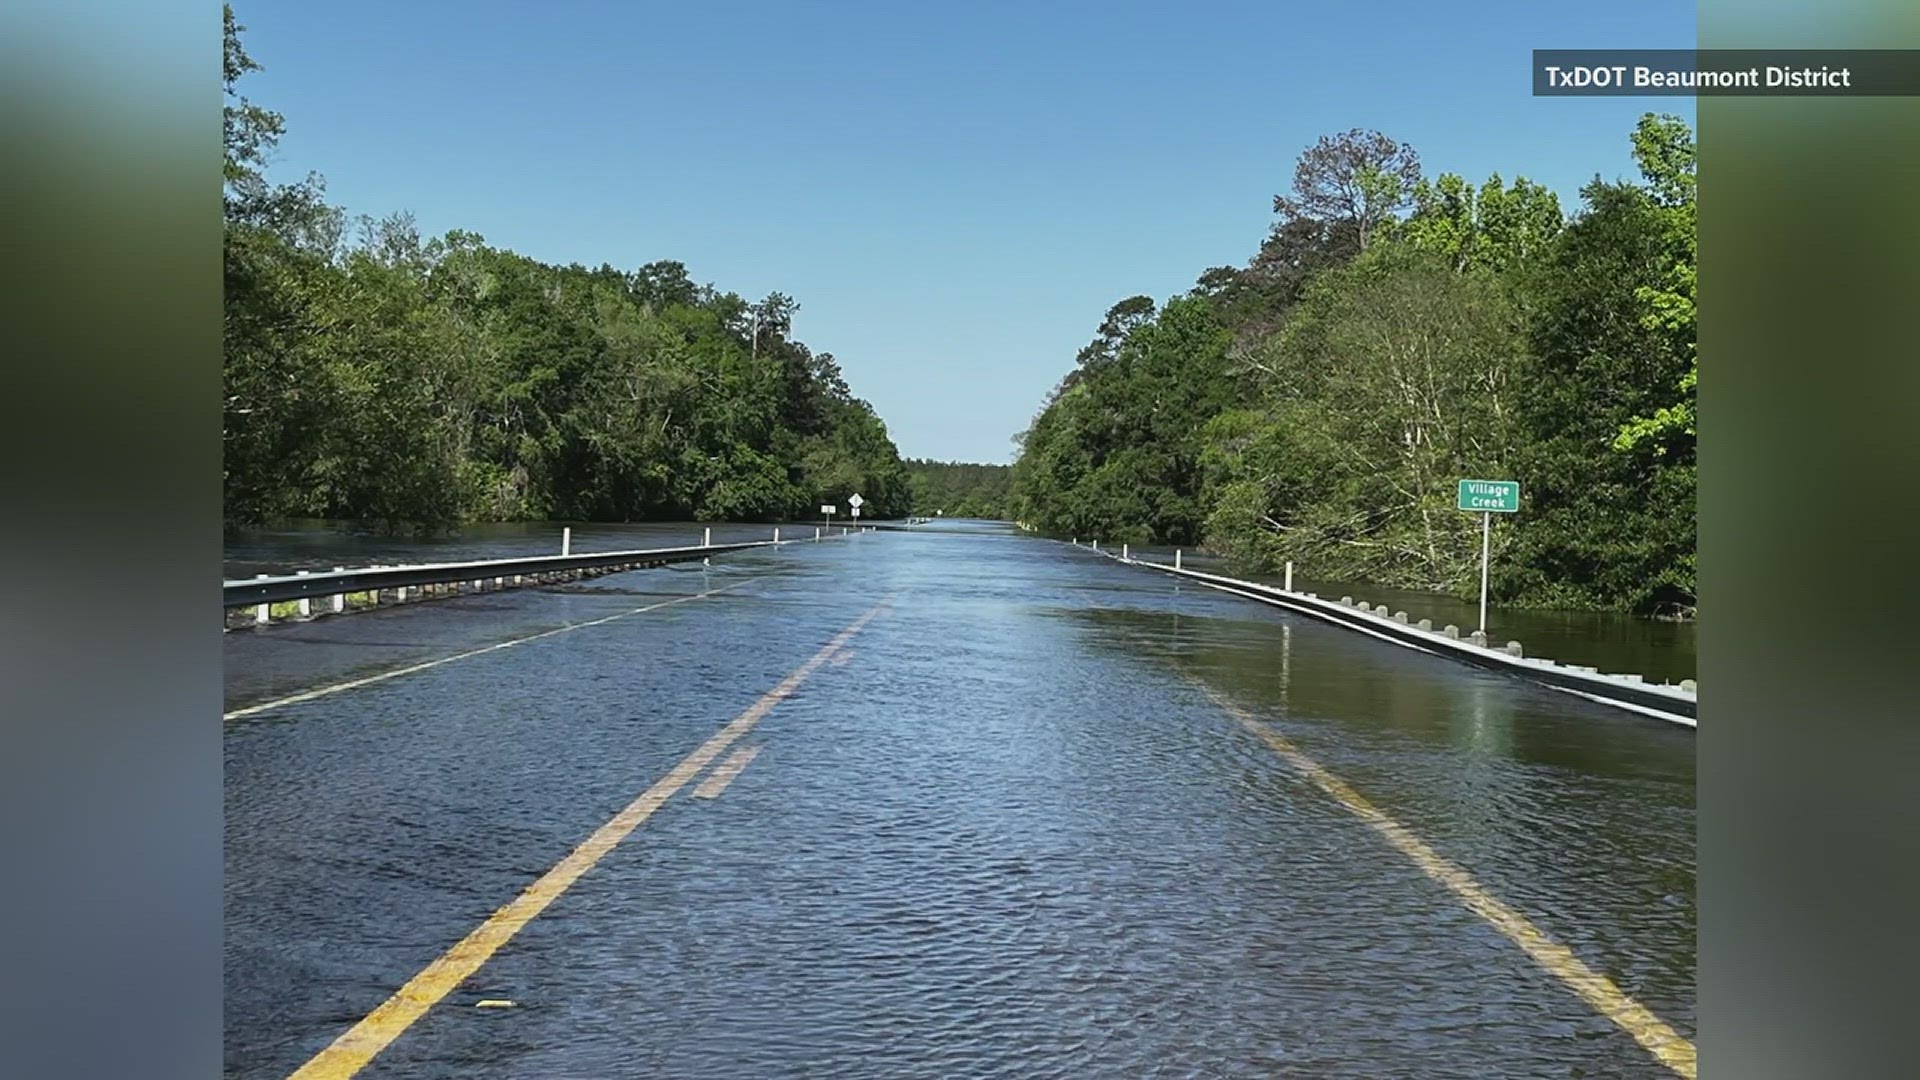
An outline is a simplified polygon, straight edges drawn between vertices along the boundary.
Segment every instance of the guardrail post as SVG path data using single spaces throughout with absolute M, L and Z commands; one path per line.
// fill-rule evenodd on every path
M 563 527 L 562 546 L 561 555 L 569 555 L 570 551 L 571 531 L 570 527 Z
M 270 604 L 263 603 L 256 606 L 256 616 L 255 620 L 257 625 L 266 625 L 270 620 Z M 267 574 L 258 574 L 255 579 L 261 579 L 269 577 Z
M 1284 591 L 1293 592 L 1293 563 L 1290 559 L 1285 565 Z
M 345 593 L 333 594 L 332 601 L 332 611 L 336 614 L 342 613 L 345 609 L 346 597 Z M 335 566 L 334 572 L 339 573 L 344 571 L 344 567 Z
M 309 598 L 305 597 L 301 597 L 297 602 L 297 608 L 299 616 L 303 618 L 311 618 L 311 607 Z M 309 576 L 309 571 L 302 570 L 297 572 L 298 576 Z

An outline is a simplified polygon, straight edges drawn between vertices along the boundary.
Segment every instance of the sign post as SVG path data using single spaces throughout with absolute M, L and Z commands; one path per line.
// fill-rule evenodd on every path
M 865 501 L 861 495 L 855 493 L 849 497 L 848 503 L 851 509 L 851 516 L 857 524 L 861 509 Z
M 1520 505 L 1520 484 L 1516 481 L 1462 479 L 1458 482 L 1457 509 L 1481 513 L 1483 518 L 1482 557 L 1479 615 L 1479 632 L 1484 636 L 1486 631 L 1490 554 L 1491 521 L 1493 513 L 1517 513 Z
M 837 507 L 833 504 L 823 504 L 820 508 L 823 518 L 823 526 L 830 531 L 831 523 L 831 517 L 836 511 Z

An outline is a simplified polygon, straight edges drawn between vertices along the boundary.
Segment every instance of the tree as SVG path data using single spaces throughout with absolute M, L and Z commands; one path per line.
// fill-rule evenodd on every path
M 1515 469 L 1528 494 L 1527 529 L 1516 531 L 1512 558 L 1502 561 L 1495 584 L 1498 592 L 1558 606 L 1626 606 L 1643 610 L 1683 610 L 1693 603 L 1694 471 L 1690 439 L 1675 440 L 1665 456 L 1646 446 L 1629 453 L 1615 448 L 1621 428 L 1669 403 L 1693 362 L 1689 339 L 1648 318 L 1647 287 L 1666 280 L 1672 269 L 1672 221 L 1644 187 L 1597 182 L 1584 189 L 1585 210 L 1566 230 L 1536 282 L 1535 312 L 1519 420 L 1524 431 Z
M 1522 270 L 1551 250 L 1552 242 L 1564 224 L 1557 197 L 1550 190 L 1521 177 L 1508 189 L 1497 172 L 1478 191 L 1457 174 L 1447 173 L 1432 181 L 1422 180 L 1413 191 L 1413 213 L 1393 231 L 1396 238 L 1418 249 L 1438 255 L 1459 270 L 1481 267 L 1503 272 Z
M 912 513 L 925 516 L 939 514 L 949 517 L 999 519 L 1007 517 L 1011 466 L 909 459 L 905 462 L 912 488 Z
M 1206 463 L 1216 504 L 1208 521 L 1207 540 L 1258 564 L 1294 558 L 1323 576 L 1430 589 L 1462 589 L 1477 563 L 1477 542 L 1467 519 L 1453 511 L 1453 482 L 1461 476 L 1501 473 L 1513 438 L 1513 379 L 1524 341 L 1519 318 L 1499 281 L 1485 271 L 1463 272 L 1432 254 L 1383 244 L 1352 266 L 1320 275 L 1263 362 L 1259 408 L 1232 413 L 1208 426 Z
M 1358 247 L 1364 251 L 1376 231 L 1408 204 L 1421 176 L 1419 157 L 1413 148 L 1376 131 L 1354 129 L 1340 135 L 1323 136 L 1299 158 L 1290 195 L 1275 195 L 1272 209 L 1286 217 L 1350 224 L 1355 231 Z
M 1193 538 L 1249 569 L 1293 559 L 1315 576 L 1467 592 L 1478 582 L 1474 519 L 1453 509 L 1453 483 L 1465 475 L 1518 475 L 1528 495 L 1526 528 L 1502 531 L 1493 592 L 1507 602 L 1685 612 L 1693 601 L 1694 230 L 1691 134 L 1673 118 L 1647 117 L 1633 136 L 1643 182 L 1589 185 L 1571 221 L 1544 186 L 1495 174 L 1477 187 L 1455 173 L 1424 180 L 1411 150 L 1374 132 L 1325 137 L 1299 160 L 1293 193 L 1274 200 L 1278 218 L 1246 267 L 1208 268 L 1188 294 L 1156 310 L 1142 297 L 1115 308 L 1021 437 L 1010 497 L 1014 516 L 1047 531 L 1117 540 Z
M 227 102 L 223 107 L 223 176 L 230 200 L 243 199 L 264 184 L 261 174 L 267 155 L 285 132 L 284 119 L 280 114 L 254 104 L 239 93 L 238 84 L 245 75 L 262 68 L 245 50 L 240 36 L 245 27 L 239 24 L 230 5 L 223 5 L 223 92 Z
M 1113 310 L 1128 315 L 1125 335 L 1110 358 L 1077 371 L 1079 378 L 1064 386 L 1028 432 L 1013 474 L 1013 513 L 1043 528 L 1120 539 L 1190 542 L 1198 537 L 1204 516 L 1201 506 L 1198 430 L 1229 401 L 1226 351 L 1231 338 L 1205 297 L 1189 296 L 1171 300 L 1149 321 L 1137 321 L 1143 306 L 1131 301 Z M 1101 334 L 1119 325 L 1111 312 Z
M 808 512 L 816 495 L 865 493 L 876 516 L 905 514 L 912 496 L 895 446 L 870 406 L 854 397 L 835 358 L 792 338 L 793 298 L 775 292 L 757 304 L 692 281 L 684 264 L 662 259 L 629 274 L 610 266 L 555 266 L 495 248 L 468 231 L 424 239 L 409 214 L 360 221 L 357 235 L 346 241 L 343 212 L 326 204 L 320 179 L 277 187 L 266 180 L 267 155 L 286 130 L 281 117 L 240 97 L 238 83 L 258 66 L 240 44 L 240 28 L 229 9 L 226 14 L 225 487 L 227 520 L 238 527 L 289 515 L 349 518 L 393 529 L 436 529 L 469 520 L 543 517 L 631 520 L 651 517 L 768 520 Z
M 1691 131 L 1677 116 L 1644 114 L 1633 136 L 1634 155 L 1664 226 L 1667 267 L 1658 280 L 1640 285 L 1635 293 L 1646 307 L 1639 317 L 1645 326 L 1679 341 L 1688 356 L 1688 367 L 1673 388 L 1673 394 L 1649 414 L 1636 416 L 1622 425 L 1614 441 L 1615 449 L 1625 452 L 1648 450 L 1660 457 L 1689 452 L 1696 433 L 1697 367 L 1696 320 L 1697 270 L 1697 153 Z

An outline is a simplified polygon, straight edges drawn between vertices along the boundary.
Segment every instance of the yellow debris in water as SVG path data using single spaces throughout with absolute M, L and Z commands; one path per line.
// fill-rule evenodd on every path
M 484 999 L 476 1003 L 476 1008 L 508 1008 L 515 1007 L 515 1002 L 505 999 Z

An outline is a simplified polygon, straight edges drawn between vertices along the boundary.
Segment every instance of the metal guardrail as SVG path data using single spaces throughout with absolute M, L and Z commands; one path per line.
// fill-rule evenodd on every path
M 382 567 L 372 567 L 223 581 L 223 607 L 231 608 L 420 586 L 461 583 L 583 570 L 613 570 L 694 560 L 737 551 L 776 546 L 773 540 L 653 549 Z M 782 545 L 811 541 L 796 538 L 776 542 Z
M 1306 593 L 1124 556 L 1105 550 L 1088 549 L 1114 560 L 1188 579 L 1215 589 L 1295 611 L 1424 652 L 1450 657 L 1479 667 L 1499 671 L 1592 700 L 1689 726 L 1697 726 L 1697 692 L 1642 681 L 1638 678 L 1583 670 L 1539 658 L 1523 657 L 1416 626 Z

